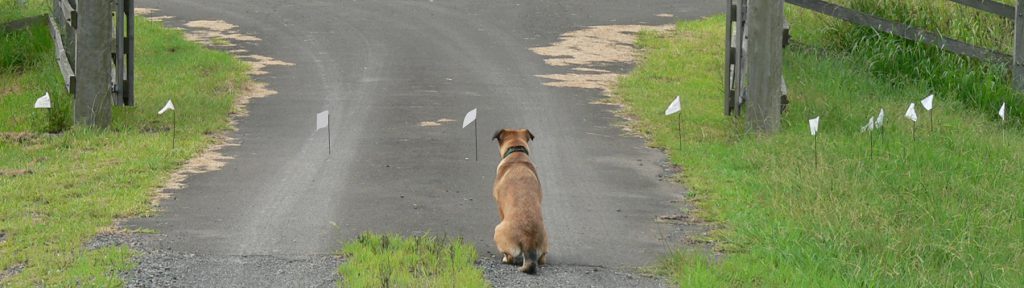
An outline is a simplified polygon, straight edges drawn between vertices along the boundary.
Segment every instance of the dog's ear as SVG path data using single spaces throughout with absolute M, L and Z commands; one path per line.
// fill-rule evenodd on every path
M 529 138 L 529 140 L 533 141 L 535 137 L 530 130 L 526 129 L 526 132 Z
M 500 143 L 501 143 L 501 136 L 505 129 L 498 129 L 494 134 L 492 138 L 492 141 L 496 141 Z

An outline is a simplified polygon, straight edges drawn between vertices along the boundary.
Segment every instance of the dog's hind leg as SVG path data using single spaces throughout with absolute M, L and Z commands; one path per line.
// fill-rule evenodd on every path
M 522 252 L 518 244 L 511 241 L 510 231 L 507 231 L 504 221 L 495 227 L 494 241 L 498 249 L 503 255 L 502 262 L 506 264 L 514 264 L 515 260 L 519 257 Z
M 525 273 L 530 274 L 534 274 L 538 271 L 539 255 L 538 251 L 534 250 L 528 250 L 523 252 L 523 265 L 519 269 L 519 271 Z

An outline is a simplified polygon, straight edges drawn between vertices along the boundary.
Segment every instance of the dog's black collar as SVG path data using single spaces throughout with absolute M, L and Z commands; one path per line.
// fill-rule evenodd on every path
M 518 152 L 522 152 L 528 155 L 529 155 L 529 153 L 527 149 L 523 146 L 512 146 L 507 149 L 503 157 L 501 158 L 506 158 L 513 153 Z

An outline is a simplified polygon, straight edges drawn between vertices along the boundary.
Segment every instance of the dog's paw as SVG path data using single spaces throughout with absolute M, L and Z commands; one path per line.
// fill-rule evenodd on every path
M 503 258 L 502 259 L 502 263 L 507 264 L 513 264 L 513 258 L 508 255 L 509 254 L 504 254 Z

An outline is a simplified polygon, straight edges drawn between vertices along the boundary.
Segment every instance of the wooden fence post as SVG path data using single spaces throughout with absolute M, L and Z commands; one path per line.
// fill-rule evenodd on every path
M 749 2 L 748 24 L 749 29 L 748 64 L 748 97 L 747 118 L 748 128 L 756 132 L 773 133 L 779 131 L 781 115 L 780 110 L 783 42 L 784 0 L 756 0 Z
M 725 44 L 724 48 L 725 52 L 724 75 L 723 81 L 724 87 L 724 113 L 726 116 L 731 115 L 733 105 L 732 92 L 732 64 L 734 60 L 733 58 L 732 41 L 732 34 L 733 28 L 732 23 L 735 18 L 735 11 L 733 8 L 733 0 L 725 0 L 726 4 L 726 17 Z
M 78 78 L 74 103 L 74 119 L 76 124 L 84 124 L 104 128 L 110 125 L 112 117 L 112 106 L 110 77 L 112 62 L 111 53 L 112 9 L 110 0 L 98 0 L 96 1 L 80 1 L 77 8 L 79 16 L 78 27 L 75 31 L 76 35 L 75 60 L 75 71 Z
M 1024 0 L 1018 0 L 1017 3 L 1014 16 L 1014 29 L 1015 33 L 1014 44 L 1014 52 L 1012 64 L 1013 82 L 1014 87 L 1019 91 L 1024 91 Z

